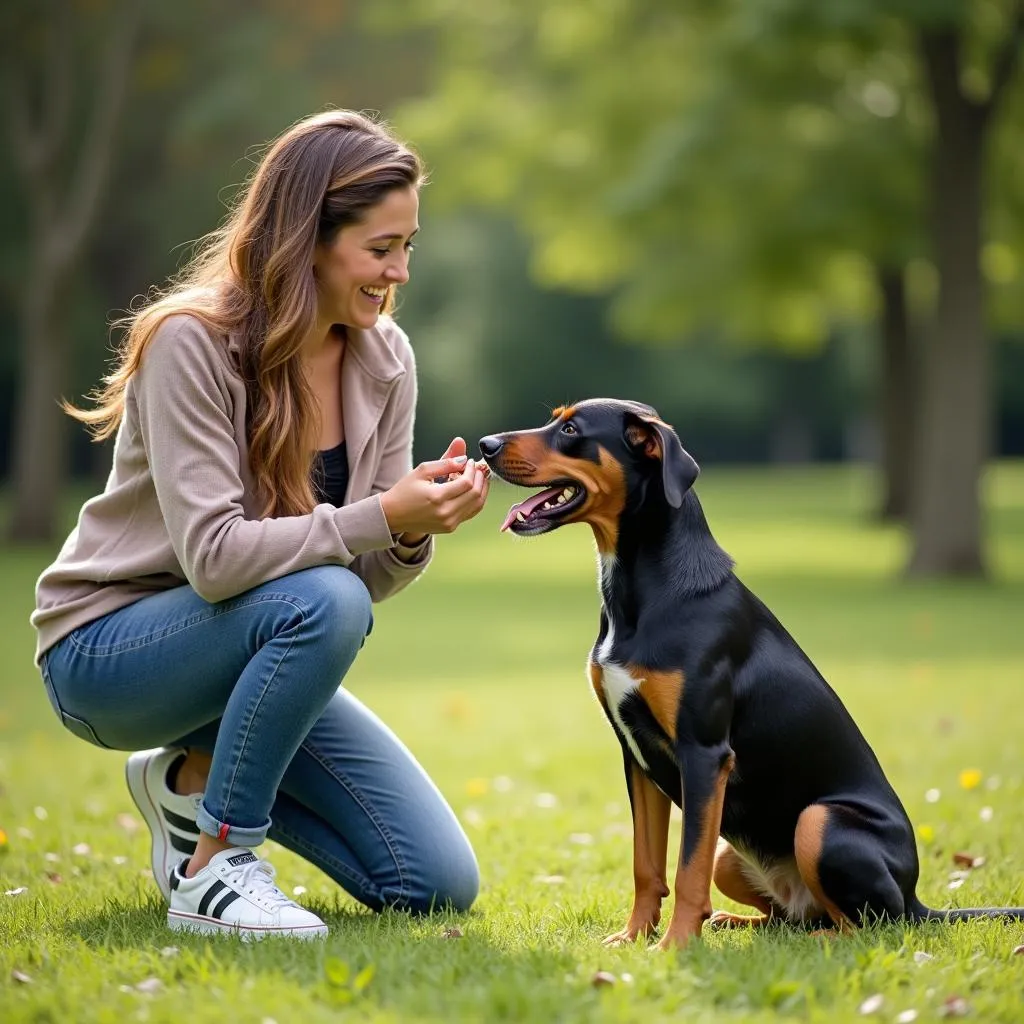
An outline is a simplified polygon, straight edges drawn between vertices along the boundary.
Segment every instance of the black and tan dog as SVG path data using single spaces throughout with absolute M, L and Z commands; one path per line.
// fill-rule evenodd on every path
M 545 489 L 512 508 L 502 528 L 524 536 L 538 535 L 572 522 L 590 523 L 600 557 L 601 627 L 588 661 L 592 687 L 621 744 L 634 826 L 634 905 L 625 927 L 605 940 L 612 944 L 651 934 L 659 924 L 662 899 L 667 896 L 666 865 L 670 801 L 683 809 L 683 829 L 672 916 L 660 946 L 684 946 L 712 915 L 710 888 L 712 879 L 723 894 L 760 912 L 756 917 L 716 914 L 712 923 L 758 925 L 779 918 L 808 926 L 848 927 L 873 918 L 956 920 L 978 916 L 1024 917 L 1022 908 L 932 911 L 915 896 L 919 867 L 913 826 L 870 747 L 841 701 L 774 615 L 734 576 L 732 559 L 714 541 L 693 488 L 699 467 L 651 407 L 623 401 L 591 400 L 554 411 L 552 421 L 537 429 L 497 434 L 480 439 L 481 453 L 496 474 L 510 483 Z

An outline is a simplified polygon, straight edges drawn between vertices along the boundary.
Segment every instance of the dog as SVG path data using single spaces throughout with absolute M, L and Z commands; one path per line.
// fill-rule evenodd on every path
M 670 805 L 683 809 L 682 843 L 674 882 L 674 907 L 659 948 L 681 948 L 700 935 L 703 924 L 758 927 L 780 920 L 810 929 L 847 930 L 872 920 L 955 921 L 982 916 L 1024 919 L 1024 908 L 931 910 L 916 895 L 919 865 L 913 826 L 871 748 L 842 702 L 776 617 L 733 573 L 733 561 L 714 540 L 693 487 L 700 469 L 670 426 L 648 405 L 611 399 L 592 399 L 554 410 L 550 422 L 540 428 L 488 435 L 478 445 L 493 473 L 511 484 L 543 489 L 510 509 L 501 529 L 533 537 L 579 521 L 592 526 L 599 556 L 600 626 L 587 663 L 591 686 L 621 745 L 633 823 L 634 904 L 624 927 L 604 940 L 612 946 L 652 935 L 660 924 L 662 900 L 669 895 L 666 870 Z M 757 911 L 755 915 L 712 914 L 711 880 L 724 895 Z

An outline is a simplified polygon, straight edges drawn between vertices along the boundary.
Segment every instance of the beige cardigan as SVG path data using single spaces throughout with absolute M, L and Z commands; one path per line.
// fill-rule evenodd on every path
M 411 470 L 416 384 L 413 352 L 405 333 L 387 317 L 370 331 L 351 330 L 341 372 L 342 406 L 350 475 L 344 507 L 321 504 L 304 516 L 259 519 L 260 505 L 247 459 L 245 387 L 238 367 L 238 345 L 234 339 L 213 338 L 199 320 L 182 314 L 164 321 L 151 340 L 138 371 L 128 382 L 124 415 L 116 437 L 112 469 L 103 493 L 88 501 L 54 563 L 38 579 L 32 624 L 38 630 L 36 658 L 79 626 L 155 592 L 188 583 L 208 602 L 222 601 L 289 572 L 325 564 L 348 566 L 362 578 L 375 602 L 396 592 L 422 573 L 434 550 L 431 537 L 413 549 L 395 544 L 378 496 Z

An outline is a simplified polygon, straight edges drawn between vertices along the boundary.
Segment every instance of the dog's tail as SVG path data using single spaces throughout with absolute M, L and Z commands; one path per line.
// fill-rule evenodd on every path
M 915 898 L 915 906 L 908 907 L 908 917 L 915 922 L 928 921 L 942 921 L 948 923 L 978 919 L 1024 920 L 1024 907 L 1001 907 L 959 908 L 947 910 L 937 910 L 927 907 Z

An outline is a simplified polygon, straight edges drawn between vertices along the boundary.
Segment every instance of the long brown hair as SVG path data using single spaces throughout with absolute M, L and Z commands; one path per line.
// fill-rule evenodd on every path
M 201 240 L 193 257 L 170 286 L 115 325 L 123 329 L 116 366 L 91 397 L 97 407 L 81 410 L 65 402 L 66 412 L 88 425 L 96 441 L 114 435 L 123 417 L 127 382 L 140 366 L 145 349 L 160 324 L 170 316 L 187 313 L 200 319 L 214 336 L 239 336 L 242 370 L 248 396 L 249 463 L 264 501 L 264 516 L 296 515 L 310 511 L 315 503 L 310 474 L 318 425 L 314 399 L 297 356 L 317 317 L 317 294 L 312 262 L 317 243 L 330 244 L 339 229 L 358 221 L 392 189 L 421 186 L 424 171 L 417 155 L 395 138 L 384 125 L 355 112 L 334 109 L 300 121 L 273 142 L 240 194 L 223 226 Z M 386 297 L 382 312 L 392 312 L 394 287 Z

